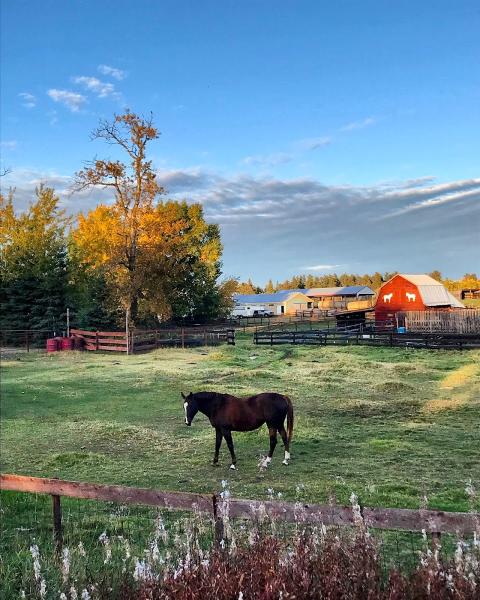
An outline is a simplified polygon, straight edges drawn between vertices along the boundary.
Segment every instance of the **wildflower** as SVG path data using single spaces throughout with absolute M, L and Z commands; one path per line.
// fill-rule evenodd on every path
M 155 538 L 156 540 L 161 539 L 164 544 L 167 544 L 168 540 L 168 533 L 166 529 L 162 518 L 159 514 L 156 519 L 156 523 Z
M 61 594 L 60 592 L 60 600 L 67 600 L 67 598 L 66 594 L 62 592 Z
M 41 568 L 39 558 L 40 555 L 38 546 L 35 544 L 30 547 L 30 552 L 34 560 L 33 566 L 35 579 L 38 582 L 40 579 L 40 570 Z
M 26 598 L 26 595 L 24 590 L 21 590 L 20 593 L 20 597 L 21 599 Z
M 350 501 L 352 505 L 352 509 L 354 522 L 356 525 L 360 525 L 363 526 L 364 524 L 363 518 L 361 512 L 361 508 L 358 502 L 358 498 L 353 492 L 350 497 Z
M 44 578 L 42 578 L 40 584 L 40 590 L 39 592 L 42 599 L 46 597 L 46 583 Z
M 62 553 L 62 574 L 64 583 L 66 583 L 68 579 L 70 568 L 70 552 L 68 547 L 64 547 Z
M 242 591 L 240 591 L 238 597 L 238 599 L 236 600 L 243 600 L 244 596 Z
M 78 595 L 76 589 L 73 584 L 72 584 L 69 591 L 71 600 L 76 600 L 78 599 Z
M 104 545 L 105 551 L 105 555 L 104 564 L 106 564 L 110 561 L 112 554 L 111 550 L 110 541 L 105 531 L 99 536 L 99 541 Z
M 152 572 L 150 566 L 144 561 L 135 560 L 136 562 L 133 576 L 136 581 L 146 580 L 152 577 Z
M 91 598 L 89 592 L 88 593 L 87 589 L 83 589 L 82 593 L 81 594 L 81 600 L 91 600 Z
M 78 552 L 82 557 L 86 557 L 86 552 L 82 542 L 80 541 L 77 547 Z

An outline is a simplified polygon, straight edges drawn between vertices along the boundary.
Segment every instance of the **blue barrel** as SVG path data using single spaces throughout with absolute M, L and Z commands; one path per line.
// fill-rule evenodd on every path
M 398 333 L 405 334 L 406 332 L 406 327 L 402 326 L 403 327 L 398 327 L 397 330 Z

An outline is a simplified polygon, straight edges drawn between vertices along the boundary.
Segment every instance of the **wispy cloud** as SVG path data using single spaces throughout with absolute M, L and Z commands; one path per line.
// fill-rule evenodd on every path
M 98 70 L 102 75 L 110 76 L 120 81 L 126 78 L 126 72 L 120 69 L 109 66 L 109 65 L 102 64 L 98 66 Z
M 321 271 L 330 270 L 341 267 L 343 265 L 337 265 L 339 264 L 333 265 L 327 265 L 329 264 L 324 265 L 320 264 L 321 265 L 307 266 L 301 267 L 302 270 L 317 271 Z
M 33 108 L 35 107 L 37 102 L 36 98 L 33 94 L 25 92 L 23 92 L 18 94 L 19 97 L 23 99 L 22 105 L 26 108 Z
M 6 149 L 11 150 L 16 149 L 17 145 L 17 141 L 15 140 L 9 140 L 5 141 L 1 141 L 0 143 L 0 147 Z
M 241 162 L 245 165 L 251 166 L 264 167 L 271 167 L 287 163 L 293 160 L 293 155 L 288 153 L 272 153 L 274 154 L 262 155 L 254 155 L 245 157 Z
M 82 76 L 78 76 L 73 78 L 74 83 L 83 87 L 87 90 L 92 92 L 100 98 L 105 98 L 111 96 L 118 96 L 118 94 L 115 90 L 114 84 L 107 82 L 103 82 L 96 77 Z
M 298 141 L 296 145 L 301 150 L 306 151 L 310 151 L 332 144 L 332 138 L 328 136 L 321 136 L 319 137 L 315 137 L 303 139 Z
M 79 112 L 85 102 L 86 103 L 87 99 L 84 95 L 68 90 L 62 90 L 53 88 L 47 91 L 47 95 L 54 101 L 58 103 L 64 104 L 72 112 Z
M 351 131 L 365 128 L 373 125 L 378 122 L 378 118 L 374 117 L 367 117 L 367 118 L 349 123 L 341 127 L 340 126 L 340 131 Z

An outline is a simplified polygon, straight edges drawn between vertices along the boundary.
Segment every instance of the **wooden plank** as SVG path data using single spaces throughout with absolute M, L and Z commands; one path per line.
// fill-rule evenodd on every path
M 125 345 L 117 346 L 109 345 L 105 345 L 99 344 L 97 349 L 97 347 L 91 348 L 95 350 L 109 351 L 126 352 L 127 350 L 127 346 Z M 87 350 L 89 349 L 88 347 Z
M 113 338 L 112 337 L 106 338 L 99 337 L 98 339 L 99 343 L 104 344 L 115 344 L 119 345 L 122 344 L 126 345 L 127 341 L 124 336 L 123 339 Z
M 72 335 L 87 336 L 91 336 L 95 337 L 96 336 L 96 332 L 94 331 L 89 331 L 77 329 L 71 329 L 70 332 Z
M 8 474 L 0 474 L 0 489 L 5 490 L 63 496 L 86 499 L 154 506 L 172 510 L 198 510 L 205 513 L 213 514 L 213 507 L 212 496 L 182 492 L 164 492 L 151 489 L 126 487 L 124 486 L 108 485 L 23 476 Z

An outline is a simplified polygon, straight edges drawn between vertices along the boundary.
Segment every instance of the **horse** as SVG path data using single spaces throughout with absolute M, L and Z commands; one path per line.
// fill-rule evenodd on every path
M 206 415 L 216 432 L 215 450 L 213 464 L 217 466 L 222 439 L 225 438 L 232 460 L 230 468 L 236 470 L 236 458 L 232 436 L 232 431 L 251 431 L 257 429 L 266 423 L 269 431 L 270 447 L 268 455 L 262 463 L 266 467 L 271 462 L 277 441 L 277 431 L 283 440 L 285 454 L 282 464 L 288 465 L 290 458 L 290 444 L 293 432 L 294 414 L 291 401 L 287 396 L 272 392 L 259 394 L 245 398 L 240 398 L 227 394 L 212 392 L 200 392 L 187 394 L 181 393 L 184 402 L 185 424 L 189 427 L 198 411 Z M 287 432 L 283 424 L 287 418 Z

